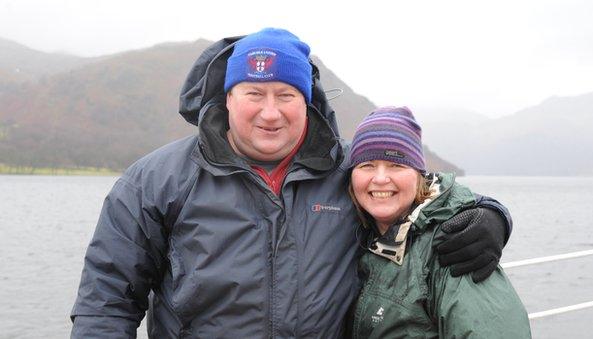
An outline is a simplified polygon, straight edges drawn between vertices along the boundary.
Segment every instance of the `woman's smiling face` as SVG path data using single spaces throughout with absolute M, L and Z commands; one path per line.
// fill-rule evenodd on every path
M 388 161 L 382 160 L 373 160 L 358 164 L 352 171 L 351 178 L 352 188 L 356 199 L 360 206 L 374 218 L 378 228 L 383 233 L 398 219 L 405 215 L 410 210 L 418 189 L 418 180 L 419 172 L 415 169 Z

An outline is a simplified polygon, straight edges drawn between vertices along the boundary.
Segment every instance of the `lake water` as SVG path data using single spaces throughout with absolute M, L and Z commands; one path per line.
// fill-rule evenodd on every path
M 85 249 L 92 235 L 104 197 L 115 181 L 115 177 L 0 176 L 0 338 L 68 338 L 71 326 L 68 316 L 76 295 Z M 514 232 L 503 254 L 503 262 L 593 249 L 593 178 L 564 178 L 464 177 L 458 179 L 477 192 L 495 197 L 510 209 L 514 219 Z M 506 270 L 529 313 L 593 301 L 593 256 L 515 268 Z M 593 331 L 593 308 L 531 320 L 533 338 L 580 338 L 590 336 Z M 138 338 L 146 338 L 145 328 L 140 328 Z

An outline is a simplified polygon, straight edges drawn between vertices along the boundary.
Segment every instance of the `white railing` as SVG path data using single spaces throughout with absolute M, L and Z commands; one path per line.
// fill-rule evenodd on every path
M 583 251 L 575 252 L 565 254 L 522 260 L 500 264 L 504 269 L 523 266 L 534 264 L 549 262 L 580 257 L 589 255 L 593 255 L 593 250 L 587 250 Z M 532 313 L 529 314 L 529 319 L 534 319 L 568 312 L 593 307 L 593 301 L 562 307 L 544 311 Z
M 543 257 L 524 260 L 505 263 L 501 264 L 502 267 L 506 269 L 509 268 L 523 266 L 527 265 L 547 262 L 560 260 L 573 258 L 590 255 L 593 255 L 593 250 L 587 250 L 583 251 L 575 252 L 565 254 Z
M 568 312 L 587 308 L 593 307 L 593 301 L 589 301 L 591 302 L 587 302 L 579 304 L 563 307 L 558 308 L 540 312 L 531 313 L 528 315 L 530 319 L 534 319 L 552 315 Z

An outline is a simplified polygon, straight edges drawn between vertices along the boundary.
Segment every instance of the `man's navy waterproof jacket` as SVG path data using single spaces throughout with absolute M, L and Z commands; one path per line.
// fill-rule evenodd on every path
M 188 121 L 199 126 L 199 135 L 172 143 L 139 160 L 124 173 L 106 198 L 95 233 L 87 251 L 78 297 L 72 312 L 74 338 L 127 338 L 135 336 L 137 326 L 148 308 L 148 330 L 151 338 L 282 338 L 297 337 L 334 338 L 341 336 L 344 316 L 357 291 L 355 230 L 356 216 L 347 192 L 347 170 L 341 166 L 344 152 L 338 138 L 334 114 L 316 80 L 313 103 L 308 110 L 308 134 L 288 171 L 280 196 L 276 196 L 246 162 L 235 155 L 226 140 L 228 117 L 223 90 L 224 72 L 235 38 L 217 42 L 203 54 L 194 66 L 182 91 L 180 111 Z

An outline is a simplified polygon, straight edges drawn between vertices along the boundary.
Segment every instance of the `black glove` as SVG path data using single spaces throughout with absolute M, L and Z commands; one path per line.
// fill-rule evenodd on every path
M 500 214 L 493 210 L 485 208 L 474 208 L 461 212 L 442 224 L 441 228 L 447 235 L 442 243 L 436 246 L 436 250 L 439 255 L 438 259 L 441 266 L 451 266 L 450 271 L 452 276 L 457 277 L 471 272 L 472 280 L 477 283 L 489 277 L 496 268 L 500 259 L 506 236 L 507 229 L 506 222 Z

